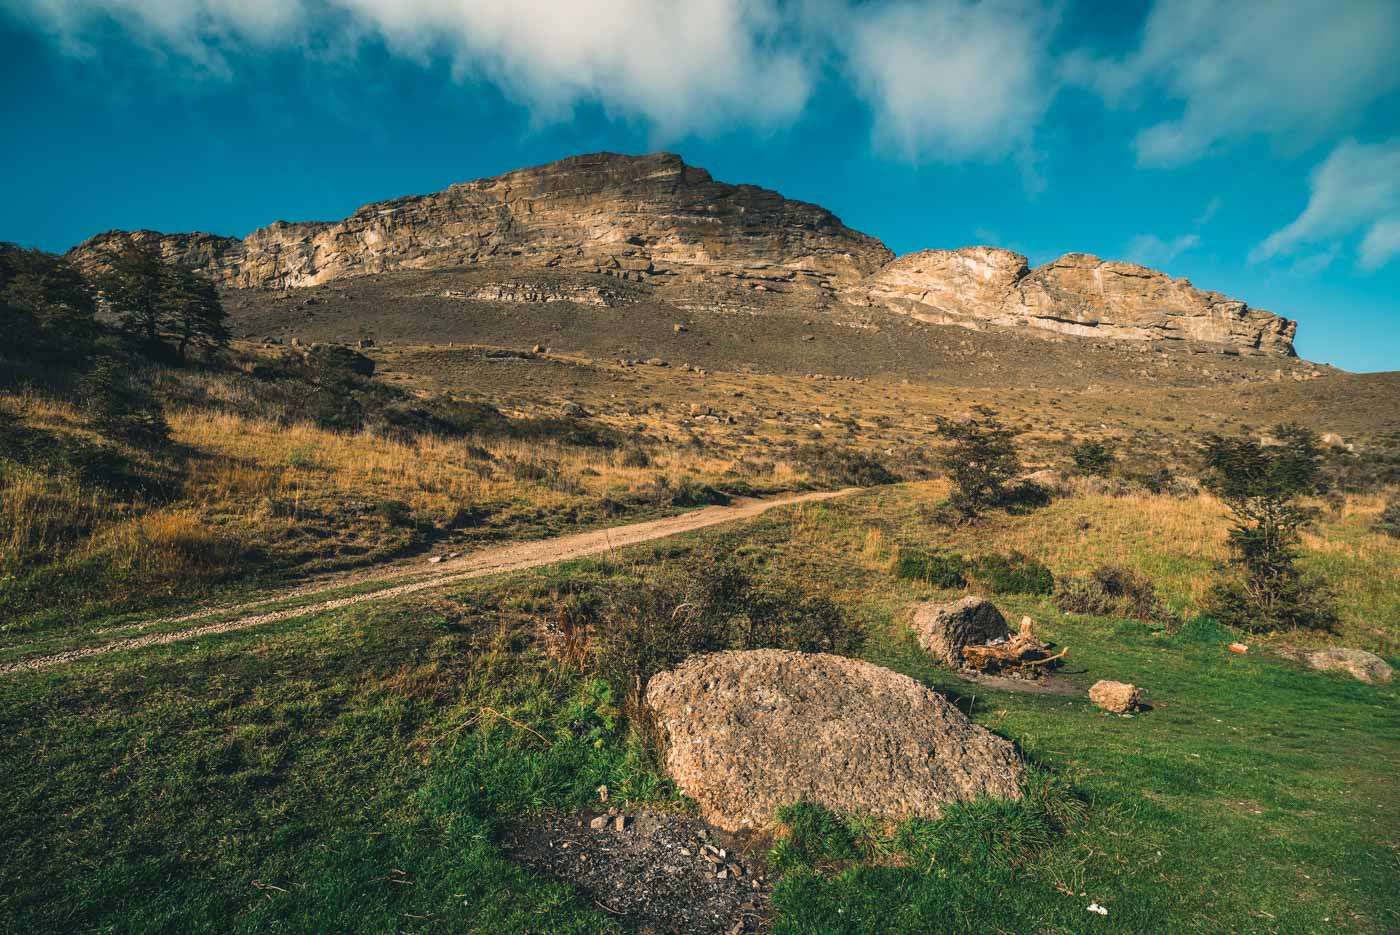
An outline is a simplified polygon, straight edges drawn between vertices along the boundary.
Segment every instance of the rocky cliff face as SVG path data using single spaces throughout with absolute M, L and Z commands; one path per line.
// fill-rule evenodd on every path
M 975 328 L 1028 326 L 1065 334 L 1128 341 L 1184 342 L 1215 346 L 1232 352 L 1292 356 L 1296 323 L 1221 294 L 1197 289 L 1189 281 L 1133 264 L 1109 261 L 1088 254 L 1068 254 L 1031 271 L 1023 255 L 991 247 L 969 247 L 958 250 L 930 250 L 902 256 L 842 294 L 848 303 L 865 306 L 882 306 L 927 321 Z
M 533 268 L 606 274 L 642 285 L 683 309 L 725 308 L 765 301 L 768 293 L 786 294 L 831 309 L 852 306 L 885 308 L 930 322 L 977 328 L 1026 326 L 1051 332 L 1134 342 L 1184 342 L 1240 353 L 1291 356 L 1295 323 L 1151 269 L 1072 253 L 1032 271 L 1020 254 L 990 247 L 922 251 L 897 258 L 878 240 L 848 228 L 827 210 L 755 186 L 723 184 L 670 153 L 633 157 L 605 153 L 578 157 L 450 187 L 442 192 L 370 204 L 339 222 L 273 223 L 241 240 L 213 235 L 115 231 L 96 236 L 69 253 L 82 267 L 101 268 L 110 252 L 129 240 L 154 246 L 169 258 L 202 271 L 226 287 L 276 289 L 313 286 L 344 278 L 384 272 L 479 267 L 506 270 L 500 288 L 484 290 L 490 301 L 544 301 L 520 274 Z M 566 288 L 555 300 L 569 301 Z
M 74 250 L 94 261 L 127 236 L 157 244 L 165 254 L 204 270 L 222 284 L 234 287 L 286 288 L 316 285 L 343 277 L 406 269 L 441 269 L 491 261 L 605 272 L 634 281 L 696 274 L 788 279 L 820 288 L 846 284 L 874 272 L 894 255 L 877 240 L 848 228 L 827 210 L 755 186 L 723 184 L 671 153 L 637 157 L 598 153 L 453 186 L 442 192 L 367 205 L 342 222 L 274 223 L 240 241 L 206 235 L 102 234 Z

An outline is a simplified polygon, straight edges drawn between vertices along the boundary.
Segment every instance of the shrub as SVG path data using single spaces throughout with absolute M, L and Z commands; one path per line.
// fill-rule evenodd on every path
M 1017 551 L 1013 551 L 1008 555 L 989 554 L 979 557 L 973 565 L 973 572 L 979 582 L 995 593 L 1038 594 L 1050 594 L 1054 587 L 1054 577 L 1048 566 Z
M 829 599 L 780 584 L 759 580 L 754 570 L 721 548 L 689 557 L 680 567 L 660 579 L 621 587 L 611 584 L 589 606 L 596 622 L 587 651 L 590 668 L 613 685 L 635 713 L 646 681 L 657 672 L 671 668 L 693 654 L 732 649 L 778 648 L 852 655 L 860 650 L 864 636 Z
M 130 368 L 111 358 L 103 358 L 82 381 L 81 388 L 99 430 L 112 437 L 138 445 L 155 446 L 168 442 L 170 429 L 161 406 L 147 386 L 131 373 Z
M 949 502 L 965 522 L 972 522 L 986 509 L 1004 501 L 1006 485 L 1021 469 L 1013 444 L 1014 433 L 997 420 L 993 411 L 979 405 L 968 418 L 954 420 L 939 417 L 936 430 L 950 443 L 940 457 L 940 463 L 952 481 L 954 487 Z
M 874 456 L 838 446 L 812 444 L 803 446 L 795 452 L 794 459 L 804 469 L 821 482 L 835 486 L 855 486 L 866 487 L 895 483 L 900 479 Z
M 1084 440 L 1071 449 L 1070 454 L 1077 468 L 1086 475 L 1108 476 L 1116 460 L 1113 447 L 1109 444 L 1095 440 Z
M 1067 612 L 1106 617 L 1124 617 L 1152 622 L 1165 622 L 1170 616 L 1169 610 L 1157 595 L 1153 583 L 1144 575 L 1120 566 L 1099 566 L 1087 575 L 1061 578 L 1055 583 L 1054 600 L 1058 608 Z
M 936 551 L 932 552 L 914 549 L 900 549 L 893 570 L 897 578 L 916 581 L 940 588 L 960 588 L 966 585 L 965 573 L 968 566 L 967 559 L 956 553 Z
M 389 525 L 393 527 L 408 527 L 415 524 L 411 507 L 405 502 L 398 500 L 379 501 L 376 507 L 376 512 Z
M 1400 538 L 1400 498 L 1392 497 L 1376 520 L 1374 527 L 1375 531 L 1394 538 Z
M 652 464 L 652 459 L 646 450 L 638 446 L 628 446 L 619 457 L 619 465 L 626 468 L 646 468 Z
M 1255 632 L 1301 629 L 1333 629 L 1337 620 L 1331 593 L 1322 583 L 1304 575 L 1297 566 L 1297 549 L 1303 527 L 1312 519 L 1314 512 L 1296 502 L 1301 495 L 1325 492 L 1320 477 L 1322 454 L 1314 432 L 1296 425 L 1281 425 L 1273 431 L 1279 443 L 1266 447 L 1248 436 L 1230 439 L 1214 435 L 1206 437 L 1204 486 L 1223 500 L 1235 519 L 1228 536 L 1237 577 L 1219 583 L 1213 590 L 1206 609 L 1222 623 Z

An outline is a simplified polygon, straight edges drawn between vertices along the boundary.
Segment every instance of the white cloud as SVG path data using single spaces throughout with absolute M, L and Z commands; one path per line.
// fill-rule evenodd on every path
M 1163 269 L 1184 253 L 1199 246 L 1201 238 L 1195 234 L 1181 235 L 1167 242 L 1152 234 L 1141 234 L 1136 236 L 1129 242 L 1126 252 L 1127 259 L 1131 262 L 1158 269 Z
M 1359 264 L 1366 269 L 1378 268 L 1400 254 L 1400 137 L 1386 142 L 1366 144 L 1349 139 L 1338 145 L 1310 176 L 1310 198 L 1303 212 L 1290 223 L 1272 234 L 1251 252 L 1250 260 L 1255 262 L 1293 253 L 1305 246 L 1364 232 L 1359 252 Z
M 644 119 L 662 137 L 713 129 L 737 122 L 768 124 L 793 119 L 807 102 L 814 76 L 797 46 L 777 33 L 781 24 L 777 0 L 306 0 L 9 0 L 9 5 L 61 39 L 70 50 L 83 51 L 92 36 L 113 23 L 160 54 L 178 56 L 216 75 L 229 74 L 228 53 L 234 49 L 344 46 L 349 53 L 358 41 L 382 41 L 393 53 L 421 62 L 448 60 L 456 77 L 485 76 L 543 120 L 566 119 L 578 103 L 597 102 L 619 117 Z
M 836 36 L 860 94 L 874 110 L 876 139 L 911 161 L 929 156 L 954 162 L 972 156 L 1004 157 L 1030 140 L 1053 92 L 1049 86 L 1047 48 L 1055 22 L 1041 5 L 1013 0 L 940 0 L 924 3 L 898 2 L 852 10 L 847 28 Z
M 1147 94 L 1181 102 L 1181 116 L 1142 129 L 1135 141 L 1138 162 L 1146 167 L 1184 164 L 1225 143 L 1260 133 L 1298 146 L 1355 126 L 1370 103 L 1400 88 L 1400 2 L 1384 0 L 1157 0 L 1145 22 L 1139 49 L 1121 61 L 1095 61 L 1072 55 L 1062 69 L 1069 80 L 1095 87 L 1110 104 L 1135 104 Z
M 381 42 L 395 55 L 417 62 L 448 61 L 456 78 L 483 77 L 529 108 L 537 121 L 566 120 L 580 103 L 598 103 L 617 118 L 643 120 L 661 140 L 744 125 L 781 126 L 798 118 L 819 81 L 832 70 L 845 71 L 874 112 L 876 140 L 909 160 L 1016 156 L 1032 188 L 1036 172 L 1029 142 L 1052 94 L 1046 48 L 1055 25 L 1041 0 L 0 0 L 0 10 L 13 10 L 56 36 L 72 51 L 93 55 L 116 27 L 162 56 L 179 60 L 217 77 L 231 77 L 239 52 L 266 48 L 309 49 L 320 55 L 352 55 L 362 42 Z

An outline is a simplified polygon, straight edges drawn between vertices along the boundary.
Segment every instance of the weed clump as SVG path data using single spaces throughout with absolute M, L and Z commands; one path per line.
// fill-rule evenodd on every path
M 897 578 L 923 583 L 934 587 L 950 589 L 966 587 L 966 575 L 969 565 L 966 558 L 958 553 L 912 549 L 900 549 L 895 561 L 893 572 Z
M 794 457 L 796 462 L 816 479 L 831 486 L 850 486 L 867 487 L 895 483 L 900 479 L 876 457 L 849 448 L 814 444 L 803 446 L 796 451 Z
M 1122 617 L 1150 622 L 1165 622 L 1171 615 L 1164 602 L 1159 598 L 1151 580 L 1142 574 L 1120 566 L 1104 565 L 1085 575 L 1067 576 L 1055 581 L 1054 600 L 1057 607 L 1064 612 L 1105 617 Z
M 1054 576 L 1047 566 L 1019 551 L 1013 551 L 1007 555 L 990 554 L 979 557 L 972 568 L 975 581 L 995 593 L 1027 594 L 1042 595 L 1051 593 L 1054 587 Z
M 641 694 L 651 675 L 673 667 L 695 653 L 771 648 L 853 655 L 865 642 L 862 629 L 848 621 L 839 606 L 828 598 L 761 578 L 755 568 L 720 549 L 692 556 L 662 578 L 571 597 L 567 613 L 572 652 L 584 667 L 613 684 L 634 713 L 639 710 Z
M 1108 476 L 1116 461 L 1113 445 L 1088 438 L 1074 446 L 1070 451 L 1070 455 L 1079 471 L 1090 476 Z
M 1392 497 L 1376 520 L 1374 525 L 1375 531 L 1393 538 L 1400 538 L 1400 498 Z

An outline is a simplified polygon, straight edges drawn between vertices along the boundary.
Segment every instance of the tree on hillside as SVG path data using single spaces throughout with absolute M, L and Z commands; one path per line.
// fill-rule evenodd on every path
M 36 250 L 0 243 L 0 354 L 14 361 L 52 360 L 60 359 L 81 369 L 89 359 L 97 330 L 94 318 L 96 307 L 92 291 L 86 279 L 64 258 Z
M 187 359 L 189 351 L 197 348 L 206 355 L 217 348 L 227 345 L 230 335 L 227 323 L 227 316 L 213 282 L 183 267 L 168 263 L 162 270 L 161 304 L 163 328 L 176 342 L 177 355 L 183 360 Z
M 958 419 L 938 418 L 937 432 L 950 442 L 938 460 L 954 484 L 950 502 L 965 523 L 973 521 L 986 509 L 1003 501 L 1006 496 L 1006 485 L 1022 470 L 1013 443 L 1014 433 L 997 419 L 993 410 L 978 405 L 967 417 Z
M 161 260 L 154 250 L 127 241 L 112 258 L 110 269 L 98 278 L 97 284 L 107 307 L 116 318 L 121 328 L 144 344 L 145 352 L 156 355 L 161 349 L 161 327 L 162 315 L 161 292 Z
M 1284 425 L 1273 430 L 1278 444 L 1264 445 L 1250 437 L 1228 438 L 1212 434 L 1205 439 L 1205 487 L 1225 502 L 1234 519 L 1228 538 L 1239 577 L 1219 584 L 1212 592 L 1209 610 L 1222 622 L 1248 630 L 1262 632 L 1301 628 L 1330 629 L 1337 623 L 1330 595 L 1323 585 L 1305 576 L 1297 566 L 1297 549 L 1303 529 L 1316 512 L 1298 503 L 1301 496 L 1322 492 L 1321 472 L 1322 452 L 1315 433 L 1298 425 Z
M 227 344 L 229 337 L 226 314 L 213 283 L 189 269 L 163 260 L 155 250 L 129 242 L 114 255 L 111 270 L 98 280 L 102 296 L 124 330 L 140 342 L 145 354 L 156 357 L 167 356 L 172 349 L 182 361 L 192 348 L 199 348 L 206 353 Z

